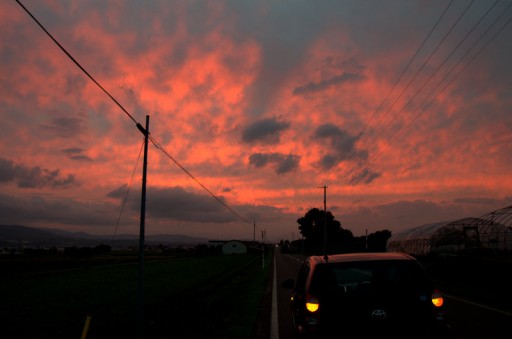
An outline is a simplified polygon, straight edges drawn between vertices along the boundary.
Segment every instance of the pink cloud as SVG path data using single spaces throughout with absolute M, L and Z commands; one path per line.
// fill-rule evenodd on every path
M 445 91 L 433 97 L 431 106 L 422 105 L 424 92 L 405 107 L 414 92 L 426 78 L 424 74 L 390 107 L 421 62 L 418 58 L 381 109 L 377 110 L 443 6 L 413 2 L 398 9 L 385 8 L 378 12 L 361 4 L 333 4 L 331 8 L 294 7 L 290 16 L 278 16 L 274 5 L 209 3 L 207 8 L 189 3 L 139 3 L 71 4 L 48 2 L 26 4 L 78 61 L 143 125 L 149 114 L 151 136 L 198 180 L 248 215 L 264 217 L 266 212 L 281 222 L 289 217 L 288 226 L 275 226 L 275 238 L 297 230 L 294 219 L 322 203 L 320 185 L 329 185 L 330 205 L 348 228 L 370 227 L 371 215 L 380 220 L 376 227 L 402 228 L 416 221 L 451 217 L 445 204 L 453 207 L 455 217 L 467 212 L 467 197 L 483 197 L 494 202 L 478 205 L 482 211 L 505 202 L 509 185 L 511 108 L 509 52 L 500 39 Z M 106 195 L 129 182 L 141 148 L 142 136 L 131 119 L 76 67 L 15 3 L 0 4 L 0 28 L 4 37 L 0 52 L 3 73 L 0 79 L 0 114 L 6 131 L 0 147 L 0 157 L 25 168 L 40 168 L 64 178 L 72 177 L 82 185 L 59 189 L 31 187 L 31 194 L 52 196 L 56 204 L 66 199 L 76 204 L 72 216 L 78 217 L 95 209 L 83 201 L 105 202 L 115 221 L 118 201 Z M 209 199 L 207 193 L 162 152 L 150 144 L 149 167 L 151 189 L 160 192 L 172 187 L 184 188 L 184 196 Z M 20 193 L 11 182 L 5 192 L 22 205 L 27 193 Z M 218 227 L 228 234 L 245 235 L 244 226 L 229 224 Z M 215 234 L 210 228 L 193 221 L 193 234 Z M 185 231 L 186 223 L 169 217 L 168 224 Z M 58 222 L 58 214 L 38 219 L 40 223 Z M 141 158 L 133 184 L 139 187 Z M 403 206 L 414 206 L 409 215 L 400 215 Z M 132 211 L 127 223 L 136 222 L 136 212 Z M 38 213 L 43 214 L 43 207 L 52 205 L 46 199 Z M 165 221 L 157 220 L 161 230 Z M 434 63 L 425 70 L 435 69 Z

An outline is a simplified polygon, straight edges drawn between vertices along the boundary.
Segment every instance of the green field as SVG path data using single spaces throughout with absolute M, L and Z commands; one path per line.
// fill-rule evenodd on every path
M 84 259 L 59 257 L 29 258 L 0 258 L 0 289 L 1 293 L 0 328 L 2 338 L 81 338 L 87 317 L 91 317 L 86 338 L 136 338 L 141 327 L 137 326 L 138 264 L 136 257 L 118 257 L 111 254 L 105 257 Z M 144 338 L 257 338 L 259 318 L 263 315 L 262 301 L 266 292 L 272 256 L 267 254 L 264 261 L 261 254 L 166 257 L 148 257 L 144 263 L 143 296 Z

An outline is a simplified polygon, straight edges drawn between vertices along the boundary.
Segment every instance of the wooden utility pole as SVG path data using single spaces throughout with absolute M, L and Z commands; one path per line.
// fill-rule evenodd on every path
M 145 222 L 146 189 L 147 175 L 147 158 L 148 148 L 149 126 L 149 116 L 146 116 L 146 126 L 145 130 L 139 123 L 137 125 L 138 129 L 142 132 L 145 138 L 144 147 L 143 175 L 142 180 L 141 208 L 140 221 L 139 250 L 138 284 L 137 328 L 137 336 L 139 339 L 143 338 L 144 317 L 143 316 L 144 303 L 143 292 L 143 280 L 144 266 Z
M 326 192 L 327 186 L 325 185 L 317 188 L 323 188 L 324 190 L 324 257 L 327 257 L 327 225 L 326 227 L 327 222 L 326 205 Z

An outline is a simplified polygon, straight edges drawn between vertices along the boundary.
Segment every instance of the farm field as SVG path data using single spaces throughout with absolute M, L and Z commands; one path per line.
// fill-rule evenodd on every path
M 27 258 L 0 258 L 0 292 L 2 303 L 0 310 L 0 326 L 3 338 L 81 338 L 87 320 L 90 316 L 87 338 L 137 338 L 137 295 L 138 262 L 136 256 L 123 256 L 107 255 L 100 258 L 69 258 L 52 256 Z M 150 256 L 145 259 L 143 289 L 144 338 L 194 338 L 207 336 L 217 338 L 256 338 L 262 302 L 266 292 L 272 255 L 245 254 L 240 255 L 192 256 Z

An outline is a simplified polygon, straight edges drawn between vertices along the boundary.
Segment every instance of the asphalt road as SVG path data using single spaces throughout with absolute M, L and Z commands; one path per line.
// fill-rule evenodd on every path
M 445 295 L 446 311 L 448 320 L 453 332 L 450 338 L 512 338 L 512 313 L 475 302 L 466 296 Z M 288 306 L 292 291 L 281 287 L 281 283 L 288 278 L 296 278 L 297 273 L 304 257 L 296 254 L 281 254 L 277 249 L 275 259 L 275 267 L 273 295 L 274 309 L 272 316 L 272 324 L 271 339 L 288 339 L 293 338 L 292 322 Z
M 289 309 L 289 301 L 292 294 L 292 290 L 281 288 L 281 283 L 285 280 L 291 278 L 295 279 L 304 257 L 302 256 L 286 254 L 282 254 L 276 249 L 275 263 L 276 267 L 275 276 L 275 280 L 277 295 L 273 297 L 277 300 L 277 309 L 278 313 L 277 317 L 278 329 L 278 337 L 274 336 L 270 339 L 287 338 L 293 338 L 292 321 Z

